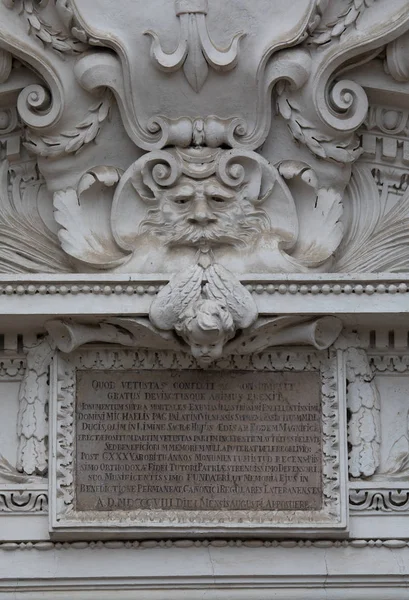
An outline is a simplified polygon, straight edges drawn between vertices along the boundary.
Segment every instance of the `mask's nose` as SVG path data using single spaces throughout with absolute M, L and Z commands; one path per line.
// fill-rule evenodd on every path
M 198 196 L 195 200 L 192 208 L 192 212 L 188 219 L 189 222 L 201 225 L 205 225 L 216 222 L 216 218 L 212 212 L 210 211 L 206 200 L 204 196 Z

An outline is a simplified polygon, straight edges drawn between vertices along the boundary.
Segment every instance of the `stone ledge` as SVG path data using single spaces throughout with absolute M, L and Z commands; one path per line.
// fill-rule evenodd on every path
M 61 542 L 44 541 L 36 542 L 8 542 L 0 543 L 0 550 L 7 551 L 26 551 L 35 550 L 39 551 L 60 550 L 108 549 L 113 550 L 125 549 L 130 550 L 186 548 L 242 548 L 307 548 L 317 548 L 321 549 L 334 548 L 379 548 L 400 549 L 409 547 L 409 541 L 396 539 L 388 540 L 355 539 L 349 540 L 267 540 L 260 539 L 248 540 L 225 540 L 221 539 L 209 540 L 180 539 L 180 540 L 133 540 L 83 541 Z
M 0 274 L 0 313 L 4 315 L 66 315 L 147 314 L 152 299 L 167 282 L 169 278 L 159 275 L 151 276 L 91 275 L 20 275 L 13 277 Z M 409 279 L 407 274 L 366 274 L 357 276 L 330 274 L 310 275 L 276 275 L 270 278 L 263 275 L 242 276 L 241 281 L 253 294 L 260 313 L 303 314 L 351 314 L 358 312 L 362 314 L 400 314 L 409 312 L 409 303 L 404 300 L 409 292 Z

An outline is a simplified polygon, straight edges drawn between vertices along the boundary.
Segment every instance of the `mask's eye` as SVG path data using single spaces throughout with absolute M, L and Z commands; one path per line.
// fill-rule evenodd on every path
M 174 197 L 173 202 L 178 205 L 183 205 L 187 204 L 190 200 L 190 198 L 188 197 L 178 197 L 180 198 L 175 198 Z
M 212 195 L 211 197 L 211 201 L 212 201 L 219 204 L 225 204 L 227 201 L 227 199 L 220 196 Z

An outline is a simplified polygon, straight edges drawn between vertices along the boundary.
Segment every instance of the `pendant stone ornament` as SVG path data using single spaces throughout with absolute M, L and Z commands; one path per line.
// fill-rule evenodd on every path
M 208 0 L 175 0 L 176 15 L 180 18 L 181 28 L 181 38 L 177 49 L 171 53 L 164 52 L 160 45 L 160 41 L 156 33 L 150 30 L 145 33 L 153 38 L 151 53 L 152 58 L 160 69 L 166 72 L 176 71 L 182 67 L 187 80 L 195 92 L 200 92 L 207 78 L 209 65 L 216 70 L 227 71 L 234 68 L 237 62 L 239 53 L 239 41 L 244 34 L 240 33 L 236 35 L 227 49 L 219 50 L 212 41 L 207 30 L 206 17 L 208 10 Z

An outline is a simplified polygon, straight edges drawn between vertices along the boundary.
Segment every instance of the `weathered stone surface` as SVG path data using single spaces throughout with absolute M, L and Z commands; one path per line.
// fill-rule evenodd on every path
M 0 598 L 71 598 L 173 600 L 187 594 L 190 600 L 263 600 L 278 596 L 298 600 L 406 598 L 409 568 L 406 519 L 409 513 L 408 364 L 409 166 L 409 0 L 93 0 L 0 0 L 0 543 Z M 230 466 L 225 456 L 237 456 L 241 471 L 235 483 L 247 492 L 223 495 L 225 503 L 242 502 L 241 510 L 200 509 L 209 495 L 177 492 L 178 481 L 166 482 L 171 490 L 153 497 L 126 491 L 113 500 L 157 501 L 159 508 L 80 509 L 76 468 L 82 463 L 85 485 L 101 485 L 85 478 L 100 473 L 102 461 L 77 460 L 76 370 L 164 369 L 195 369 L 250 371 L 254 381 L 287 370 L 289 380 L 301 371 L 320 376 L 321 508 L 290 511 L 283 495 L 272 495 L 277 511 L 246 510 L 243 503 L 267 502 L 249 475 L 266 478 L 272 455 L 282 467 L 287 453 L 227 453 L 199 450 L 203 466 Z M 166 475 L 173 466 L 183 485 L 205 486 L 208 482 L 192 482 L 167 450 Z M 175 419 L 176 434 L 197 451 L 199 434 L 181 430 L 182 419 Z M 199 510 L 162 508 L 167 495 L 198 505 Z M 99 344 L 74 362 L 69 355 L 86 343 Z M 221 435 L 243 446 L 246 432 L 226 431 Z M 144 462 L 116 458 L 104 464 L 141 467 Z M 332 349 L 340 327 L 321 318 L 341 317 L 345 331 Z M 224 415 L 207 401 L 205 415 L 217 414 L 216 428 Z M 309 447 L 295 457 L 309 460 L 320 452 Z M 152 468 L 144 485 L 163 485 Z M 198 411 L 185 410 L 195 424 L 204 424 Z M 272 445 L 270 432 L 262 432 L 259 445 Z M 267 409 L 257 411 L 257 424 L 267 423 Z M 171 426 L 165 412 L 153 424 Z M 90 454 L 109 442 L 92 441 Z M 346 482 L 347 431 L 350 483 Z M 151 464 L 163 466 L 158 458 L 164 439 Z M 98 494 L 85 491 L 82 501 Z M 279 413 L 282 425 L 289 411 Z
M 76 510 L 180 509 L 185 510 L 316 510 L 322 506 L 322 463 L 320 382 L 318 373 L 279 373 L 200 371 L 79 371 L 77 375 Z

